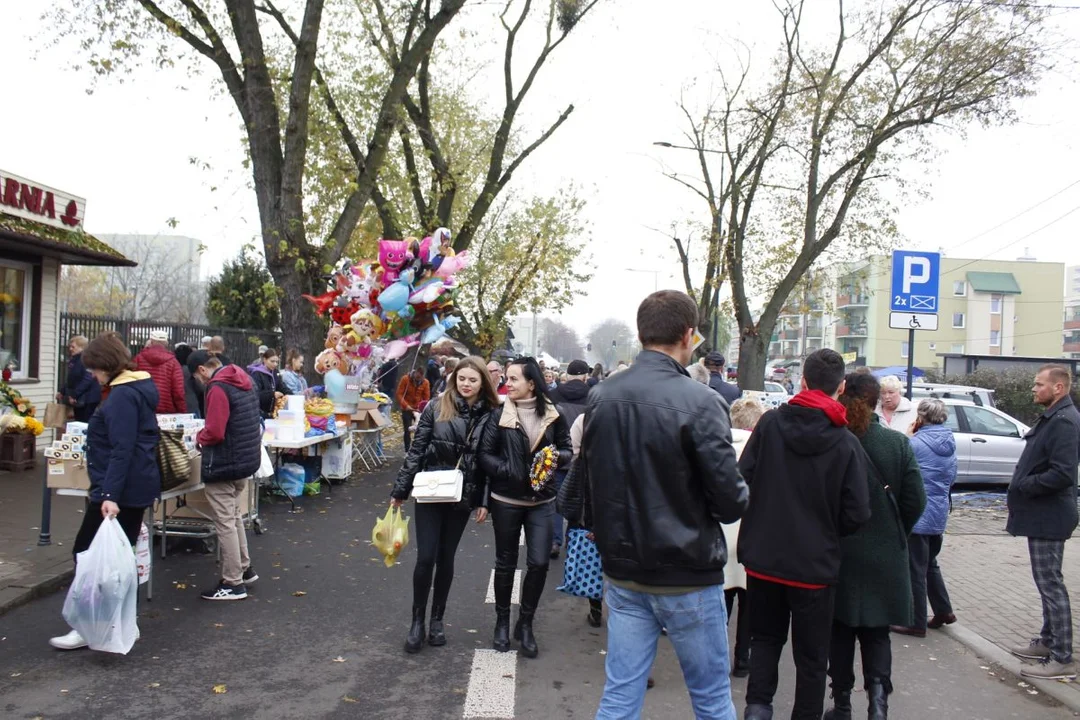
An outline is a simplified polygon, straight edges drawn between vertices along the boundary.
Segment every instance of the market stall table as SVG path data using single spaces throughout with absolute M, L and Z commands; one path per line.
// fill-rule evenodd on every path
M 263 440 L 264 447 L 271 453 L 275 472 L 273 476 L 267 480 L 287 497 L 294 511 L 296 507 L 293 497 L 286 493 L 280 483 L 277 472 L 281 464 L 281 452 L 288 450 L 300 450 L 312 447 L 337 439 L 343 439 L 343 435 L 327 433 L 294 441 L 280 440 Z M 261 534 L 261 524 L 258 519 L 258 493 L 256 490 L 254 504 L 254 513 L 252 517 L 256 532 Z

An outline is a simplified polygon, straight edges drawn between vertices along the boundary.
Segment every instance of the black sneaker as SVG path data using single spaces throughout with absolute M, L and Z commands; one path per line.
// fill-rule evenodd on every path
M 243 571 L 242 582 L 246 585 L 251 584 L 259 580 L 259 577 L 252 567 L 250 567 Z
M 248 596 L 245 584 L 240 584 L 234 586 L 221 582 L 216 588 L 203 592 L 201 596 L 204 600 L 221 601 L 243 600 Z

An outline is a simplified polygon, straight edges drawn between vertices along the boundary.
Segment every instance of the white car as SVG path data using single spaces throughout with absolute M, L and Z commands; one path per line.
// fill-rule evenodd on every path
M 766 409 L 774 409 L 787 402 L 791 397 L 783 386 L 779 383 L 766 381 L 764 384 L 764 391 L 743 391 L 743 397 L 753 397 L 759 400 Z
M 1029 429 L 1027 425 L 995 408 L 975 405 L 961 400 L 943 398 L 949 414 L 946 426 L 953 430 L 957 447 L 958 471 L 957 484 L 987 484 L 1008 485 L 1025 446 L 1024 437 Z

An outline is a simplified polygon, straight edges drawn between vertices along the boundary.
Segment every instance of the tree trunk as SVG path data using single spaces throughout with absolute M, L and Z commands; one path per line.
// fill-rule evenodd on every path
M 282 356 L 290 348 L 296 348 L 305 356 L 307 368 L 314 367 L 315 356 L 324 349 L 325 331 L 322 322 L 311 303 L 301 297 L 303 294 L 322 295 L 325 289 L 325 283 L 321 277 L 321 269 L 309 263 L 304 273 L 297 269 L 294 259 L 272 262 L 268 260 L 268 268 L 280 292 L 280 311 L 282 335 Z
M 738 369 L 738 386 L 745 390 L 764 391 L 764 376 L 767 359 L 768 337 L 760 334 L 759 329 L 756 325 L 749 328 L 745 327 L 740 330 L 740 343 Z

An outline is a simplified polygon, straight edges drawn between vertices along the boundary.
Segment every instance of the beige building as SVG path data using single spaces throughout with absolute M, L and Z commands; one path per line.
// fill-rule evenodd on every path
M 1036 356 L 1048 357 L 1060 355 L 1061 320 L 1065 308 L 1061 290 L 1066 269 L 1062 263 L 980 260 L 942 257 L 939 293 L 938 331 L 917 331 L 914 364 L 925 369 L 941 365 L 937 353 Z M 908 331 L 889 329 L 891 256 L 875 256 L 864 262 L 833 268 L 836 290 L 833 317 L 825 334 L 825 343 L 842 353 L 855 352 L 870 368 L 906 364 L 908 356 Z

